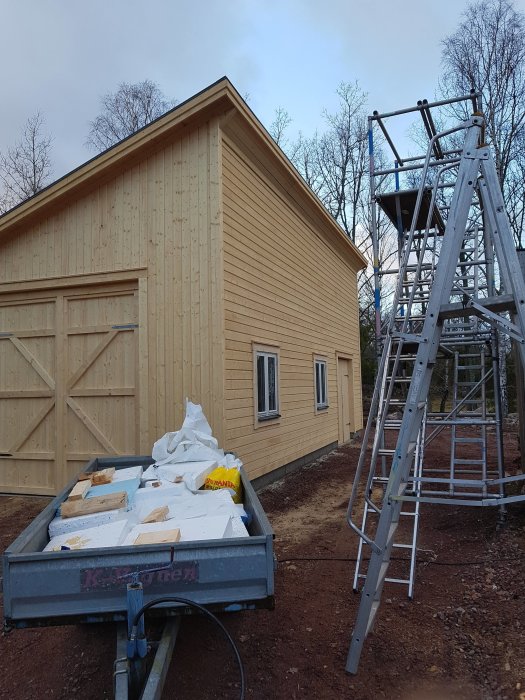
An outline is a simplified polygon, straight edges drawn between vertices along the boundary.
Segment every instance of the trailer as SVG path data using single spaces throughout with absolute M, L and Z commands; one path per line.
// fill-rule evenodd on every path
M 117 636 L 117 659 L 115 667 L 115 698 L 121 699 L 131 697 L 158 698 L 171 655 L 181 615 L 197 611 L 213 617 L 213 612 L 229 612 L 259 608 L 274 608 L 274 578 L 273 531 L 247 475 L 241 466 L 241 479 L 244 495 L 244 508 L 249 518 L 248 537 L 163 544 L 123 546 L 81 550 L 41 552 L 48 541 L 48 526 L 77 480 L 72 480 L 63 490 L 10 545 L 3 555 L 4 629 L 110 621 L 121 623 Z M 149 608 L 151 614 L 166 618 L 166 625 L 149 678 L 142 672 L 148 645 L 145 638 L 142 608 Z M 111 467 L 148 466 L 154 462 L 150 456 L 93 459 L 83 471 L 92 472 Z

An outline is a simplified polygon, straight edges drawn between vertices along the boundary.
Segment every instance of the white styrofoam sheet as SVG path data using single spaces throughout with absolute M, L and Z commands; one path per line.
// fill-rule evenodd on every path
M 76 531 L 83 530 L 119 520 L 126 520 L 129 516 L 127 509 L 121 509 L 119 510 L 111 510 L 80 516 L 76 516 L 69 518 L 56 517 L 49 523 L 49 534 L 50 538 Z
M 233 516 L 230 520 L 231 529 L 232 533 L 229 537 L 249 537 L 248 531 L 240 516 Z
M 121 469 L 116 469 L 111 482 L 122 481 L 132 479 L 141 478 L 142 477 L 144 466 L 136 466 L 128 467 Z
M 229 516 L 218 516 L 209 518 L 205 517 L 200 518 L 182 519 L 170 519 L 159 523 L 145 524 L 140 524 L 133 527 L 123 540 L 122 545 L 132 545 L 140 534 L 147 532 L 154 532 L 179 528 L 181 535 L 180 542 L 191 541 L 220 539 L 234 536 Z
M 127 519 L 114 522 L 108 523 L 99 526 L 71 532 L 53 537 L 46 546 L 43 551 L 60 551 L 63 546 L 73 550 L 97 548 L 118 546 L 129 526 Z

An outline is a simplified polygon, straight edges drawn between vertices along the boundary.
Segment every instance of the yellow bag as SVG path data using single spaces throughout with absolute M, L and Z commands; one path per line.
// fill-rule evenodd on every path
M 219 466 L 212 471 L 206 478 L 204 488 L 208 490 L 216 490 L 225 488 L 230 489 L 234 503 L 242 503 L 242 490 L 240 472 L 235 468 L 228 468 L 224 466 Z

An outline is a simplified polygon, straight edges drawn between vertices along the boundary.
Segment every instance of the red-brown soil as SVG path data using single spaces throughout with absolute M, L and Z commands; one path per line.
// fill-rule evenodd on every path
M 276 575 L 276 607 L 274 611 L 252 611 L 220 616 L 239 646 L 247 674 L 247 698 L 266 700 L 299 698 L 372 700 L 378 698 L 413 700 L 525 700 L 525 506 L 510 507 L 506 526 L 498 530 L 496 509 L 427 506 L 422 508 L 415 599 L 407 601 L 406 588 L 387 583 L 373 633 L 366 640 L 358 675 L 349 677 L 343 670 L 359 599 L 352 591 L 353 561 L 356 554 L 356 539 L 345 524 L 345 511 L 360 445 L 348 445 L 264 490 L 259 496 L 276 532 L 275 551 L 280 563 Z M 74 697 L 97 700 L 112 697 L 112 668 L 115 655 L 115 630 L 111 624 L 12 631 L 0 643 L 0 697 L 15 700 Z M 238 697 L 238 675 L 230 650 L 219 634 L 206 620 L 186 617 L 183 621 L 163 697 L 190 700 Z M 44 499 L 16 497 L 0 498 L 0 544 L 6 547 L 44 505 Z M 511 434 L 505 441 L 508 466 L 517 458 L 516 436 Z M 427 450 L 427 459 L 442 458 L 439 440 Z

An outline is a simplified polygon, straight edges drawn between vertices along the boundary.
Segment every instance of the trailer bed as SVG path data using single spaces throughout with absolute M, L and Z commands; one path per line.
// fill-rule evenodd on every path
M 250 537 L 153 545 L 113 547 L 71 551 L 41 552 L 48 541 L 48 526 L 76 481 L 72 481 L 34 520 L 5 551 L 3 559 L 5 625 L 10 628 L 126 619 L 126 587 L 135 573 L 143 584 L 144 602 L 167 595 L 180 596 L 217 610 L 233 611 L 258 607 L 273 608 L 274 578 L 273 531 L 245 471 L 241 468 L 245 511 L 252 517 L 248 529 Z M 93 459 L 83 471 L 94 471 L 110 467 L 120 468 L 153 463 L 150 456 Z M 160 608 L 158 614 L 173 614 L 173 609 Z M 186 609 L 177 608 L 176 613 L 190 612 Z

